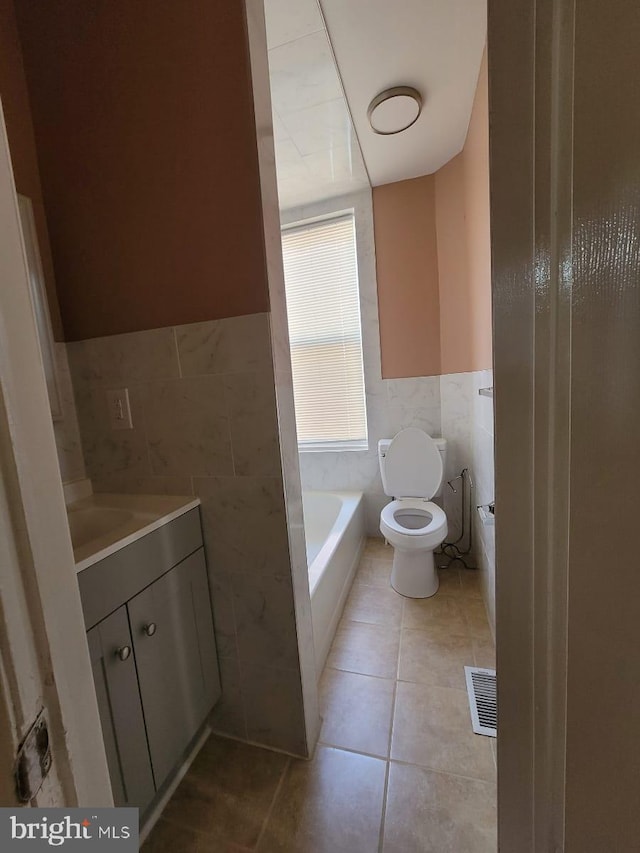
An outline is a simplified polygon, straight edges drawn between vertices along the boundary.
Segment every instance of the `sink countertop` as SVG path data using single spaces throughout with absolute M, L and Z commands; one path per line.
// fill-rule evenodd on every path
M 81 540 L 74 544 L 74 557 L 78 573 L 196 507 L 200 504 L 200 499 L 192 496 L 145 495 L 129 494 L 95 494 L 70 504 L 67 508 L 72 532 L 72 543 L 75 535 Z M 93 536 L 92 530 L 98 531 Z

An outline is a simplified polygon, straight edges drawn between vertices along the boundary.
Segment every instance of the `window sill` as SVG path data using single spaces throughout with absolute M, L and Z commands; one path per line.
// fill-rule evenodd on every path
M 355 452 L 353 451 L 365 452 L 369 450 L 369 446 L 367 442 L 355 442 L 345 443 L 336 442 L 332 443 L 310 444 L 298 445 L 298 453 L 316 453 L 339 452 Z

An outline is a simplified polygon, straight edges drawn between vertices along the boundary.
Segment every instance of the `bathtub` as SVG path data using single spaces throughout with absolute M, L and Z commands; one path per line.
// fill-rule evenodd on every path
M 360 558 L 365 540 L 365 524 L 363 496 L 361 492 L 328 492 L 304 491 L 303 496 L 303 505 L 313 628 L 318 677 L 322 671 Z

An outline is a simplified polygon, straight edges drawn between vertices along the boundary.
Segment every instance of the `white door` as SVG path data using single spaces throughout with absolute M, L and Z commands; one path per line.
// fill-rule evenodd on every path
M 53 764 L 33 805 L 110 806 L 112 799 L 64 503 L 46 386 L 30 301 L 26 263 L 19 222 L 19 214 L 2 111 L 0 105 L 0 654 L 2 673 L 0 684 L 0 800 L 2 806 L 15 802 L 13 767 L 17 748 L 43 706 L 49 717 Z

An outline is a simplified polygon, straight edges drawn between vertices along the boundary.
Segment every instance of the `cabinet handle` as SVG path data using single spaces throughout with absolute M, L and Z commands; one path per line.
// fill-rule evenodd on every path
M 152 622 L 144 625 L 143 628 L 144 633 L 149 637 L 153 636 L 156 633 L 157 627 L 156 623 Z
M 121 661 L 126 661 L 129 657 L 131 653 L 131 646 L 125 645 L 116 650 L 116 654 Z

